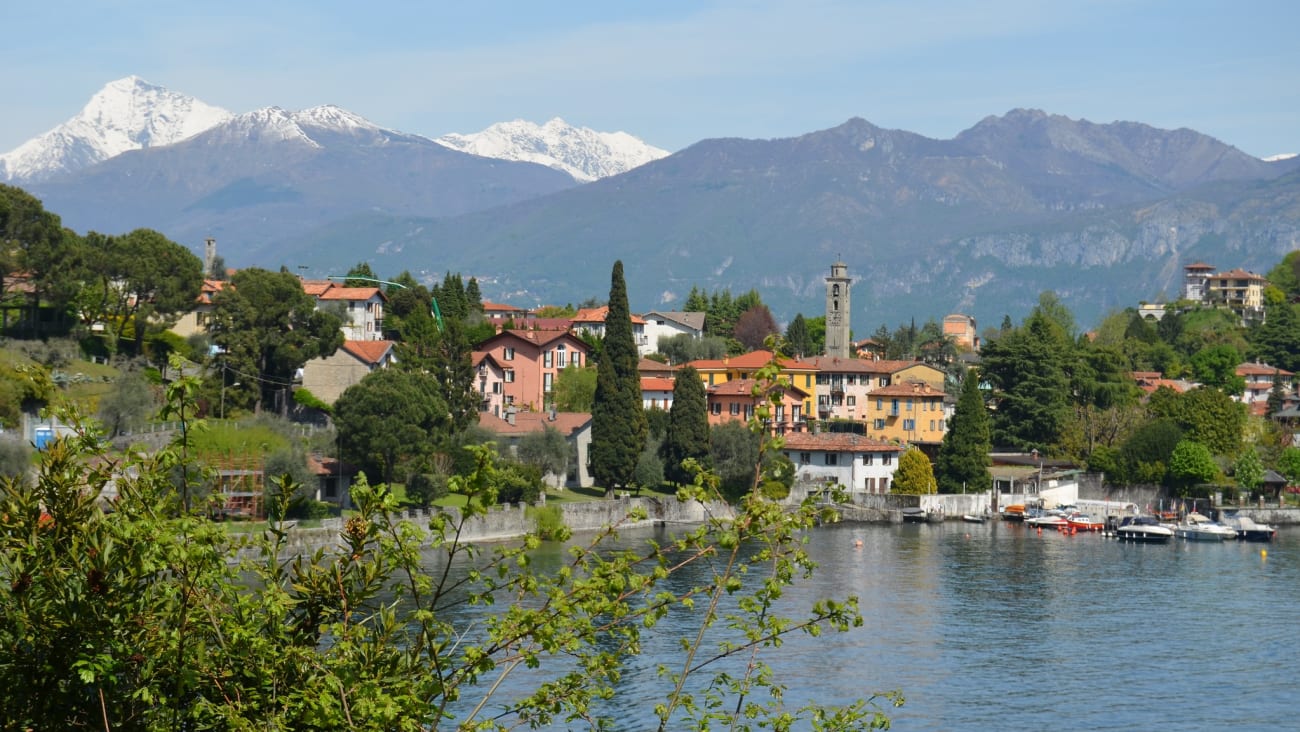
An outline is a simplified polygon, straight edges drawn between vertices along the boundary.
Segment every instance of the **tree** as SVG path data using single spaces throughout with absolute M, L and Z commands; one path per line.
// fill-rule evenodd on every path
M 1223 391 L 1236 396 L 1244 392 L 1245 380 L 1236 374 L 1236 369 L 1242 361 L 1242 355 L 1230 345 L 1222 344 L 1206 347 L 1192 356 L 1191 361 L 1193 376 L 1203 385 Z
M 296 372 L 310 359 L 332 355 L 343 342 L 340 319 L 335 315 L 317 310 L 313 298 L 304 291 L 298 278 L 284 270 L 277 272 L 251 268 L 236 272 L 231 283 L 214 297 L 213 319 L 209 328 L 214 343 L 225 351 L 220 357 L 221 369 L 217 376 L 228 390 L 227 400 L 238 405 L 252 389 L 252 405 L 257 412 L 269 401 L 278 405 L 280 413 L 287 413 L 290 389 Z M 244 386 L 241 390 L 232 386 L 237 380 Z
M 454 319 L 445 322 L 445 326 L 435 339 L 429 371 L 435 378 L 442 405 L 446 408 L 450 421 L 450 431 L 460 432 L 477 422 L 479 413 L 478 406 L 480 398 L 475 388 L 476 372 L 473 366 L 473 346 L 466 338 L 462 321 Z
M 1237 460 L 1234 466 L 1233 475 L 1238 485 L 1248 491 L 1253 491 L 1263 484 L 1264 476 L 1264 467 L 1258 452 L 1252 447 L 1247 447 Z
M 1218 474 L 1218 469 L 1208 448 L 1201 444 L 1185 438 L 1176 445 L 1169 459 L 1168 472 L 1169 480 L 1174 486 L 1184 490 L 1194 485 L 1212 481 Z
M 1284 301 L 1266 308 L 1266 320 L 1252 331 L 1249 353 L 1258 361 L 1293 372 L 1300 371 L 1300 319 L 1296 313 L 1296 306 Z
M 335 404 L 335 420 L 344 459 L 360 466 L 369 474 L 377 476 L 387 483 L 395 480 L 399 466 L 425 456 L 432 448 L 434 440 L 450 427 L 450 418 L 434 378 L 424 373 L 388 368 L 375 371 L 344 391 Z
M 666 357 L 672 364 L 681 364 L 700 359 L 720 359 L 728 354 L 728 345 L 725 339 L 714 336 L 705 336 L 696 338 L 686 333 L 682 333 L 669 336 L 661 337 L 657 344 L 657 350 Z
M 1239 451 L 1246 420 L 1246 407 L 1219 390 L 1202 387 L 1178 395 L 1168 389 L 1159 389 L 1148 399 L 1148 409 L 1155 417 L 1172 420 L 1184 431 L 1187 438 L 1205 445 L 1214 455 L 1235 456 Z
M 596 388 L 597 368 L 589 365 L 580 367 L 569 364 L 557 374 L 553 386 L 552 397 L 554 406 L 558 411 L 587 413 L 591 412 Z
M 729 421 L 711 428 L 709 444 L 711 461 L 720 481 L 723 494 L 731 496 L 740 493 L 753 483 L 760 455 L 761 438 L 744 424 L 737 421 Z
M 677 373 L 673 390 L 673 402 L 669 411 L 667 428 L 661 448 L 665 478 L 674 483 L 690 483 L 695 475 L 683 465 L 684 461 L 694 458 L 704 470 L 710 468 L 710 432 L 707 410 L 707 398 L 701 377 L 694 368 L 687 365 Z
M 79 278 L 84 250 L 80 238 L 69 230 L 64 229 L 58 216 L 45 210 L 41 202 L 21 188 L 0 184 L 0 309 L 5 319 L 0 325 L 8 326 L 8 307 L 18 304 L 22 296 L 16 288 L 20 273 L 30 286 L 27 298 L 29 313 L 27 321 L 33 334 L 40 335 L 43 321 L 37 317 L 37 311 L 44 305 L 62 315 L 79 289 Z
M 759 304 L 745 311 L 738 317 L 733 330 L 735 339 L 739 341 L 745 348 L 751 351 L 762 348 L 767 338 L 780 332 L 775 320 L 770 311 L 765 305 Z
M 1277 470 L 1293 484 L 1300 483 L 1300 447 L 1291 446 L 1283 449 L 1278 461 Z
M 935 468 L 939 493 L 949 493 L 982 491 L 992 483 L 989 471 L 991 446 L 990 421 L 979 387 L 979 376 L 977 370 L 971 369 L 966 372 L 960 397 L 937 457 Z
M 807 322 L 800 312 L 792 320 L 786 330 L 785 339 L 787 346 L 788 355 L 803 357 L 809 357 L 815 355 L 814 346 Z
M 115 383 L 115 387 L 102 398 L 99 404 L 99 418 L 108 433 L 109 437 L 115 437 L 127 430 L 137 428 L 156 412 L 159 405 L 148 382 L 139 371 L 122 375 Z
M 930 460 L 919 448 L 910 447 L 900 458 L 890 489 L 890 493 L 912 495 L 924 495 L 936 493 L 937 487 Z
M 1119 449 L 1118 469 L 1112 477 L 1114 482 L 1129 484 L 1155 484 L 1164 482 L 1172 453 L 1183 437 L 1183 431 L 1174 421 L 1166 419 L 1157 419 L 1135 430 Z
M 647 427 L 642 405 L 638 366 L 639 356 L 633 336 L 622 262 L 617 260 L 612 269 L 609 303 L 605 326 L 604 349 L 598 364 L 597 381 L 592 410 L 592 440 L 589 452 L 593 478 L 609 492 L 629 485 L 639 457 L 646 444 Z
M 570 449 L 568 442 L 562 433 L 549 425 L 545 425 L 543 430 L 529 433 L 521 437 L 517 449 L 517 456 L 520 462 L 537 468 L 543 476 L 554 475 L 563 480 L 567 473 Z
M 1058 442 L 1069 410 L 1069 379 L 1064 368 L 1071 360 L 1072 345 L 1058 323 L 1036 310 L 1023 326 L 1012 330 L 985 344 L 982 353 L 982 372 L 994 388 L 995 409 L 992 422 L 994 444 L 1024 450 L 1037 449 L 1045 453 Z
M 659 454 L 661 447 L 661 441 L 654 439 L 650 439 L 639 457 L 633 476 L 632 483 L 639 493 L 642 488 L 657 489 L 665 482 L 665 465 Z
M 344 280 L 343 287 L 356 288 L 374 287 L 379 278 L 367 261 L 360 261 L 347 271 L 347 279 Z
M 32 466 L 32 445 L 15 432 L 0 433 L 0 479 L 12 479 L 25 482 L 25 477 Z

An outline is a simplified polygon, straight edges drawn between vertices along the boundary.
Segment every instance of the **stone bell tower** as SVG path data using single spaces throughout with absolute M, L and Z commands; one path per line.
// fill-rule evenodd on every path
M 850 292 L 851 280 L 847 274 L 847 265 L 841 261 L 837 261 L 831 265 L 831 275 L 826 278 L 826 308 L 825 355 L 833 357 L 849 358 L 853 355 L 850 340 Z

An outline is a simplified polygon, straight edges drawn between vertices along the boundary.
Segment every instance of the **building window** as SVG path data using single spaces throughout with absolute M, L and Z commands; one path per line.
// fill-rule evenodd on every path
M 883 411 L 884 407 L 882 398 L 877 398 L 876 407 L 877 411 Z
M 800 452 L 800 462 L 803 464 L 811 464 L 811 452 Z
M 554 355 L 552 351 L 548 351 L 543 354 L 543 368 L 553 368 L 554 364 Z
M 744 412 L 744 417 L 746 421 L 752 419 L 754 415 L 754 409 L 753 405 L 746 405 Z
M 864 479 L 864 485 L 866 492 L 870 493 L 874 493 L 875 489 L 875 479 L 870 477 Z
M 931 432 L 935 431 L 936 425 L 935 420 L 930 420 L 929 423 L 929 428 Z
M 856 396 L 846 396 L 846 402 L 847 406 L 852 407 L 856 405 Z
M 946 429 L 945 420 L 942 420 L 942 419 L 938 421 L 938 429 L 939 431 L 943 431 Z
M 711 406 L 711 410 L 714 415 L 721 415 L 722 411 L 722 406 L 720 402 L 715 402 L 709 406 Z
M 896 398 L 891 399 L 890 414 L 893 416 L 897 416 L 899 413 L 899 400 Z
M 883 430 L 885 427 L 885 419 L 875 419 L 873 425 L 875 430 Z
M 740 413 L 740 404 L 736 402 L 729 403 L 729 413 L 733 416 L 738 416 Z
M 777 405 L 775 408 L 775 420 L 778 422 L 784 422 L 785 416 L 785 409 L 784 405 Z
M 561 369 L 566 367 L 567 353 L 565 344 L 560 344 L 556 350 L 556 367 Z
M 826 453 L 824 457 L 826 465 L 831 466 L 836 466 L 838 463 L 838 455 L 835 453 Z
M 904 431 L 915 431 L 915 419 L 905 419 L 903 423 L 903 427 Z
M 545 373 L 543 376 L 543 387 L 544 393 L 549 393 L 552 391 L 554 374 L 550 373 Z
M 908 397 L 906 404 L 906 410 L 909 412 L 913 411 L 913 399 Z
M 515 354 L 515 349 L 511 347 L 506 347 L 503 351 L 503 359 L 509 361 L 514 360 Z
M 862 464 L 865 466 L 871 466 L 874 461 L 874 455 L 869 453 L 862 456 Z
M 888 386 L 888 377 L 883 376 L 879 378 L 879 386 L 882 387 Z
M 800 420 L 802 411 L 802 405 L 794 405 L 792 408 L 792 421 L 797 422 Z
M 888 477 L 883 477 L 879 479 L 880 491 L 882 493 L 888 493 L 890 489 L 890 481 Z
M 515 380 L 515 371 L 512 369 L 507 369 L 504 371 L 503 378 L 504 382 L 509 383 L 513 383 Z
M 882 455 L 882 465 L 888 465 L 892 464 L 892 454 L 886 453 Z
M 581 366 L 581 353 L 576 351 L 572 354 L 571 361 L 571 365 L 577 368 Z

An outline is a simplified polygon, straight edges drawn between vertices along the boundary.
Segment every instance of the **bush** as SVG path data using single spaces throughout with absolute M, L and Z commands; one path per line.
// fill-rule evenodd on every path
M 500 472 L 501 484 L 498 490 L 498 504 L 508 504 L 522 502 L 528 504 L 536 503 L 541 492 L 542 480 L 541 471 L 535 467 L 516 463 L 503 466 Z
M 317 397 L 305 388 L 299 388 L 294 390 L 293 395 L 293 399 L 296 404 L 306 408 L 318 410 L 327 414 L 331 414 L 333 410 L 332 406 Z
M 9 478 L 16 478 L 25 475 L 31 466 L 32 460 L 32 449 L 30 444 L 15 433 L 0 434 L 0 477 Z
M 557 506 L 548 505 L 535 507 L 531 510 L 536 526 L 536 531 L 541 538 L 547 540 L 562 541 L 567 539 L 570 532 L 563 522 L 563 511 Z
M 290 503 L 285 515 L 287 518 L 308 520 L 329 518 L 335 516 L 337 512 L 337 506 L 330 502 L 311 499 L 301 499 Z
M 427 508 L 435 501 L 447 495 L 449 491 L 446 476 L 433 473 L 417 472 L 409 476 L 406 483 L 406 499 L 421 508 Z

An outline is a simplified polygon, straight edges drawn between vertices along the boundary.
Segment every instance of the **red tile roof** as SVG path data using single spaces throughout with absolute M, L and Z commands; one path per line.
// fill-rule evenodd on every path
M 771 361 L 773 356 L 772 352 L 764 350 L 757 350 L 748 353 L 722 359 L 702 359 L 688 363 L 699 371 L 715 371 L 732 369 L 749 370 L 756 370 L 765 366 Z M 782 357 L 779 362 L 781 370 L 804 371 L 813 371 L 817 369 L 810 360 L 791 359 Z
M 1198 261 L 1198 262 L 1191 264 L 1185 266 L 1184 269 L 1189 270 L 1213 270 L 1215 266 Z
M 590 413 L 557 412 L 553 420 L 548 412 L 538 412 L 520 411 L 515 414 L 515 424 L 511 425 L 506 419 L 487 413 L 479 413 L 479 425 L 488 429 L 497 434 L 511 436 L 528 434 L 541 431 L 549 426 L 559 431 L 566 436 L 570 436 L 591 422 Z
M 339 301 L 365 301 L 378 294 L 383 299 L 384 297 L 380 288 L 376 287 L 351 288 L 347 287 L 333 287 L 321 293 L 318 297 L 320 300 Z
M 595 308 L 580 308 L 572 319 L 575 324 L 592 323 L 604 323 L 607 319 L 609 309 L 607 305 Z M 645 320 L 638 315 L 634 314 L 630 314 L 630 321 L 634 324 L 645 325 Z
M 797 432 L 784 434 L 785 450 L 851 452 L 901 452 L 905 449 L 902 446 L 852 433 L 818 433 Z
M 309 280 L 305 279 L 301 281 L 304 290 L 309 296 L 318 297 L 326 291 L 336 287 L 335 283 L 327 280 Z
M 1252 376 L 1256 377 L 1265 376 L 1271 377 L 1275 375 L 1283 377 L 1292 377 L 1295 373 L 1265 364 L 1248 362 L 1237 365 L 1235 372 L 1237 376 L 1248 377 Z
M 341 348 L 365 363 L 376 365 L 381 363 L 391 351 L 396 342 L 387 340 L 360 341 L 356 340 L 345 340 Z
M 644 376 L 640 380 L 640 387 L 643 392 L 648 391 L 673 391 L 675 386 L 674 380 L 669 378 Z
M 733 379 L 714 386 L 708 387 L 707 392 L 714 395 L 745 396 L 752 396 L 753 388 L 758 382 L 754 379 Z M 794 386 L 786 386 L 787 391 L 806 398 L 809 394 Z

